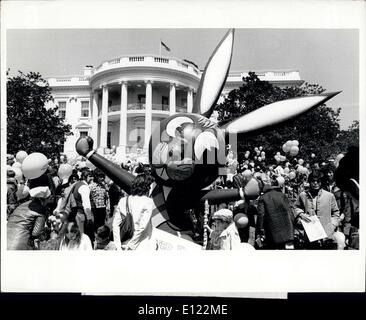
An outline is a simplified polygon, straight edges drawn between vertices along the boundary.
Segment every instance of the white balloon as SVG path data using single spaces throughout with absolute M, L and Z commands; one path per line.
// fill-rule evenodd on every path
M 63 181 L 69 179 L 70 175 L 71 176 L 73 169 L 71 165 L 69 164 L 61 164 L 59 167 L 58 171 L 58 175 Z
M 23 174 L 21 169 L 16 167 L 17 168 L 12 168 L 12 170 L 13 170 L 15 174 L 15 179 L 18 181 L 16 182 L 20 182 L 23 178 Z
M 16 160 L 20 163 L 22 163 L 24 160 L 28 155 L 28 153 L 24 151 L 20 150 L 22 151 L 19 151 L 16 155 Z
M 12 168 L 17 168 L 21 169 L 22 165 L 20 162 L 14 162 L 12 166 Z
M 282 187 L 284 185 L 285 181 L 284 177 L 280 176 L 278 177 L 276 178 L 278 179 L 276 179 L 278 183 L 278 186 Z
M 290 150 L 290 154 L 293 156 L 296 156 L 297 155 L 299 151 L 299 147 L 295 146 L 292 146 Z
M 39 177 L 47 171 L 48 167 L 48 160 L 46 156 L 44 154 L 35 152 L 29 155 L 23 160 L 22 165 L 22 169 L 24 176 L 28 179 L 34 179 Z
M 243 172 L 243 176 L 247 179 L 250 179 L 252 177 L 252 173 L 251 170 L 248 169 Z
M 293 171 L 292 170 L 289 174 L 289 177 L 292 181 L 292 179 L 296 178 L 296 173 Z

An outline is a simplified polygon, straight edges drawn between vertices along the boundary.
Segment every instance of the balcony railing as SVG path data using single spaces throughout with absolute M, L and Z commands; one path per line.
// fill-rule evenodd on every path
M 130 103 L 127 105 L 127 109 L 130 110 L 145 110 L 145 103 Z
M 187 111 L 187 106 L 176 106 L 176 112 L 182 112 L 186 113 Z
M 167 67 L 195 75 L 199 77 L 201 73 L 195 66 L 189 63 L 183 62 L 179 60 L 174 58 L 157 56 L 151 55 L 137 55 L 133 56 L 124 56 L 105 61 L 102 63 L 92 71 L 92 75 L 95 75 L 100 72 L 112 69 L 118 67 L 123 67 L 131 65 L 138 66 L 159 66 L 163 65 Z
M 170 109 L 169 105 L 165 104 L 153 104 L 152 107 L 153 110 L 156 110 L 169 111 Z
M 145 110 L 146 105 L 143 103 L 129 103 L 127 107 L 128 110 Z M 169 105 L 167 104 L 152 104 L 152 110 L 159 111 L 169 111 L 170 109 Z M 115 104 L 108 107 L 108 111 L 109 113 L 112 112 L 120 111 L 120 106 L 119 104 Z

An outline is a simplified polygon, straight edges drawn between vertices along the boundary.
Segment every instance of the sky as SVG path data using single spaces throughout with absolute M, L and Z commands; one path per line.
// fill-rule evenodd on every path
M 187 59 L 197 64 L 199 68 L 203 69 L 213 51 L 227 31 L 227 29 L 200 29 L 11 29 L 7 31 L 6 51 L 8 68 L 12 77 L 19 69 L 23 72 L 38 71 L 43 77 L 81 75 L 86 64 L 96 67 L 106 60 L 123 55 L 138 54 L 159 54 L 160 39 L 172 50 L 169 53 L 162 48 L 162 54 L 182 59 Z M 343 91 L 326 104 L 333 108 L 342 107 L 340 126 L 345 130 L 355 120 L 359 120 L 359 35 L 357 30 L 351 29 L 236 29 L 231 67 L 230 71 L 298 70 L 302 79 L 311 84 L 319 84 L 329 92 Z

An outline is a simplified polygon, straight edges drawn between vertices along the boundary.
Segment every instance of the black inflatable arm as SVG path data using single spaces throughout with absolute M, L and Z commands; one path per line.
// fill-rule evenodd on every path
M 243 198 L 240 194 L 240 190 L 238 189 L 216 189 L 214 190 L 204 190 L 200 191 L 202 192 L 201 202 L 208 200 L 208 201 L 210 205 L 228 202 L 237 201 Z
M 88 136 L 79 138 L 75 146 L 76 150 L 80 155 L 85 157 L 94 165 L 101 170 L 120 187 L 126 192 L 130 194 L 133 181 L 135 177 L 130 173 L 102 156 L 96 153 L 93 149 L 93 139 Z

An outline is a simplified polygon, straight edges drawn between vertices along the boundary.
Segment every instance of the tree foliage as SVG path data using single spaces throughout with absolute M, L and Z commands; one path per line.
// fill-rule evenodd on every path
M 335 155 L 341 151 L 339 146 L 335 143 L 339 137 L 340 132 L 339 120 L 340 108 L 335 110 L 324 105 L 322 105 L 305 114 L 304 114 L 269 132 L 253 137 L 247 137 L 243 134 L 239 134 L 238 139 L 238 153 L 240 158 L 246 150 L 253 150 L 254 147 L 263 146 L 266 151 L 266 154 L 272 158 L 275 153 L 279 151 L 282 153 L 282 145 L 288 140 L 298 140 L 300 143 L 300 150 L 298 157 L 308 160 L 313 152 L 319 160 L 324 160 Z M 302 96 L 322 93 L 326 90 L 319 85 L 310 84 L 306 83 L 300 87 L 294 87 L 280 88 L 268 82 L 260 80 L 255 73 L 249 72 L 248 76 L 243 78 L 243 83 L 240 88 L 232 90 L 224 101 L 216 106 L 219 124 L 222 125 L 236 118 L 246 114 L 268 104 L 282 100 Z
M 341 152 L 343 153 L 347 151 L 350 146 L 359 146 L 359 121 L 354 120 L 347 130 L 341 130 L 337 138 L 337 140 L 336 144 L 340 154 Z
M 60 154 L 63 142 L 65 141 L 67 135 L 70 135 L 71 126 L 63 123 L 65 122 L 57 115 L 57 107 L 53 108 L 46 108 L 45 104 L 52 99 L 51 90 L 46 80 L 43 79 L 39 73 L 33 72 L 25 74 L 19 71 L 19 75 L 14 77 L 8 77 L 7 82 L 7 152 L 13 154 L 17 153 L 20 149 L 29 153 L 34 152 L 40 152 L 51 158 Z

